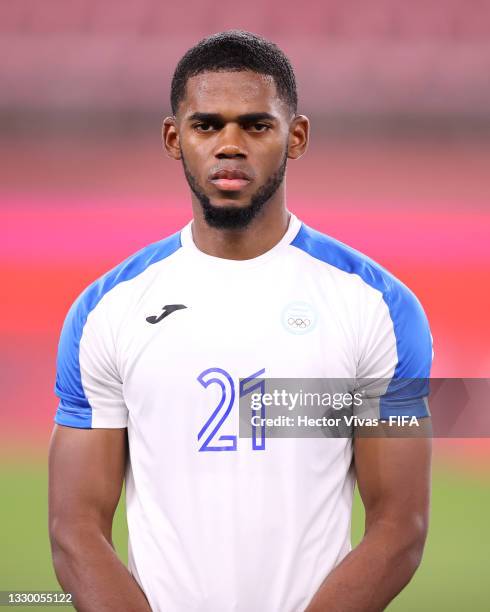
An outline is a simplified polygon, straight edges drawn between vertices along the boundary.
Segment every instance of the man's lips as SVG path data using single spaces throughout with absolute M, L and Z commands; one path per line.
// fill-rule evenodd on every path
M 210 181 L 219 189 L 226 191 L 236 191 L 242 189 L 248 185 L 250 181 L 243 179 L 221 179 L 214 179 Z
M 221 169 L 211 175 L 209 180 L 219 189 L 225 191 L 235 191 L 240 190 L 247 186 L 252 180 L 248 174 L 241 170 L 235 169 Z

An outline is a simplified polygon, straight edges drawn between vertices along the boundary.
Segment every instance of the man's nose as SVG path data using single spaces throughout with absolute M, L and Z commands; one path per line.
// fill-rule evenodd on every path
M 237 124 L 229 123 L 220 130 L 219 137 L 215 153 L 216 158 L 242 157 L 246 158 L 248 154 L 243 139 L 243 130 Z

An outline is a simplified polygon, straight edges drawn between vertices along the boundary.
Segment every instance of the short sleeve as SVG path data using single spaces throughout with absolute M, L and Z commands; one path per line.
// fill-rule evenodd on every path
M 433 356 L 433 343 L 428 321 L 422 306 L 414 294 L 404 285 L 393 277 L 385 291 L 380 293 L 378 302 L 363 322 L 361 356 L 358 366 L 357 384 L 364 397 L 364 408 L 362 412 L 381 419 L 387 419 L 392 416 L 422 417 L 429 416 L 428 398 L 429 392 L 429 379 Z
M 60 400 L 54 421 L 61 425 L 79 428 L 123 428 L 127 426 L 128 413 L 123 397 L 122 382 L 117 372 L 115 356 L 115 344 L 104 300 L 101 296 L 96 284 L 87 289 L 75 302 L 70 309 L 63 325 L 58 348 L 55 392 Z

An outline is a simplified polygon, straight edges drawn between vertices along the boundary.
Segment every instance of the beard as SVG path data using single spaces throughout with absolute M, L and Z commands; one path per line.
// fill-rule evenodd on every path
M 219 229 L 243 229 L 247 227 L 254 218 L 263 210 L 265 205 L 272 197 L 280 186 L 283 181 L 286 169 L 287 161 L 287 150 L 278 170 L 268 178 L 266 182 L 252 195 L 249 203 L 241 206 L 216 206 L 211 203 L 209 198 L 200 187 L 196 179 L 191 173 L 182 154 L 182 160 L 185 176 L 190 188 L 200 203 L 202 208 L 205 220 L 209 226 Z

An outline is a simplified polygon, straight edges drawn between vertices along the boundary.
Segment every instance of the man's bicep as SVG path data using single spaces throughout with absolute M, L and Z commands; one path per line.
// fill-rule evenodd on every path
M 49 462 L 49 497 L 50 525 L 53 530 L 56 522 L 63 524 L 89 522 L 102 528 L 106 537 L 110 538 L 112 519 L 120 497 L 125 471 L 127 452 L 127 429 L 79 429 L 57 425 L 54 430 L 51 442 Z
M 427 528 L 430 494 L 431 440 L 428 429 L 416 436 L 410 437 L 376 436 L 356 437 L 354 443 L 354 459 L 359 491 L 366 510 L 366 528 L 374 520 L 381 518 L 400 523 L 401 528 L 404 521 Z M 429 419 L 420 419 L 423 428 L 430 427 Z

